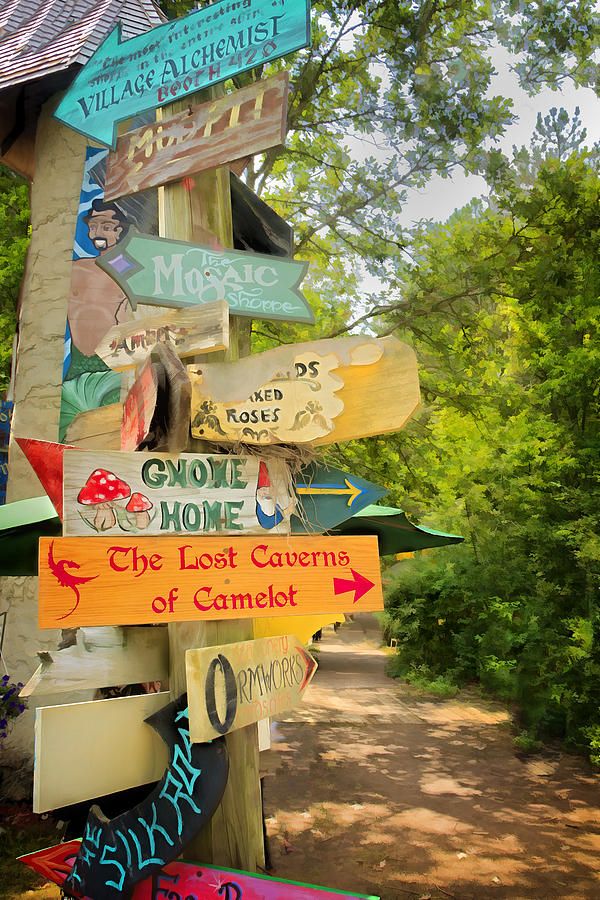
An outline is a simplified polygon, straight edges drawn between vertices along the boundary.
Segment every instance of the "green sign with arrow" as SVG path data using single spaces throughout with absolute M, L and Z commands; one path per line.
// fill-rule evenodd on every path
M 371 482 L 338 469 L 315 464 L 309 464 L 301 468 L 295 479 L 295 491 L 300 501 L 299 508 L 291 517 L 291 533 L 317 533 L 330 530 L 353 516 L 361 510 L 386 494 L 387 490 Z
M 135 308 L 137 302 L 164 307 L 186 308 L 220 300 L 228 301 L 232 314 L 263 319 L 314 323 L 313 312 L 298 287 L 306 273 L 309 264 L 280 257 L 233 250 L 217 250 L 185 242 L 174 241 L 139 233 L 132 229 L 122 241 L 96 259 L 96 263 L 118 283 Z
M 116 143 L 116 124 L 120 121 L 161 106 L 307 46 L 310 42 L 310 0 L 221 0 L 121 43 L 120 25 L 113 30 L 76 77 L 53 115 L 76 131 L 114 148 Z

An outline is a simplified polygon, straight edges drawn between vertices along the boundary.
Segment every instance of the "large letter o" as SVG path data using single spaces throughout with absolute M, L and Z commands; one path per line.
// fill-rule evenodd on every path
M 236 678 L 231 664 L 224 655 L 220 654 L 212 660 L 207 673 L 205 687 L 205 699 L 207 713 L 211 724 L 218 733 L 222 735 L 226 734 L 230 729 L 236 716 L 238 699 Z M 225 720 L 221 722 L 217 711 L 215 689 L 215 676 L 217 668 L 220 668 L 225 680 L 226 704 Z

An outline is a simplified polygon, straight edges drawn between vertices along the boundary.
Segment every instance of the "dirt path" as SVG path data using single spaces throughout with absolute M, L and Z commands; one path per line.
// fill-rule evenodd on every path
M 262 755 L 265 765 L 265 803 L 274 875 L 335 888 L 380 895 L 383 900 L 402 898 L 536 898 L 600 898 L 600 779 L 581 759 L 556 752 L 520 758 L 514 752 L 508 715 L 502 707 L 467 695 L 448 701 L 432 701 L 384 675 L 386 653 L 379 649 L 379 631 L 375 618 L 363 614 L 337 632 L 324 630 L 319 654 L 319 670 L 305 697 L 305 703 L 273 728 L 273 748 Z

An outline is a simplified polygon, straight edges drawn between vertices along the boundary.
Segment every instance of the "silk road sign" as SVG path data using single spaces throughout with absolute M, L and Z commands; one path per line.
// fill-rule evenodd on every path
M 96 263 L 117 282 L 131 301 L 164 307 L 187 308 L 226 299 L 232 314 L 263 319 L 307 322 L 314 323 L 314 316 L 307 301 L 298 288 L 307 271 L 308 263 L 284 258 L 233 250 L 217 250 L 186 242 L 170 240 L 140 233 L 131 228 L 127 235 L 119 244 L 96 259 Z
M 163 313 L 150 315 L 113 327 L 106 333 L 95 352 L 111 369 L 119 371 L 143 365 L 156 342 L 170 345 L 179 358 L 228 349 L 229 343 L 229 307 L 223 300 L 189 309 L 169 310 Z
M 376 536 L 345 537 L 315 536 L 284 537 L 195 538 L 187 537 L 105 537 L 40 539 L 39 566 L 39 622 L 41 628 L 74 627 L 85 625 L 136 624 L 200 620 L 221 620 L 309 614 L 320 612 L 370 611 L 384 608 Z
M 222 0 L 121 43 L 120 26 L 114 29 L 78 74 L 53 115 L 76 131 L 114 148 L 117 122 L 156 108 L 307 46 L 310 42 L 310 0 L 249 0 L 245 0 L 236 7 L 227 0 Z
M 145 125 L 120 137 L 115 152 L 108 156 L 104 199 L 109 200 L 181 179 L 186 176 L 232 162 L 240 157 L 258 153 L 284 143 L 286 132 L 288 80 L 288 72 L 282 72 L 272 78 L 257 81 L 244 88 L 207 103 L 193 107 L 159 123 Z
M 298 882 L 286 881 L 268 876 L 252 874 L 236 870 L 185 862 L 179 860 L 169 864 L 153 875 L 135 885 L 131 900 L 158 900 L 169 897 L 174 900 L 251 900 L 310 900 L 314 897 L 321 897 L 325 900 L 347 900 L 352 897 L 358 900 L 381 900 L 377 896 L 338 891 Z M 22 856 L 18 859 L 45 879 L 62 887 L 81 848 L 81 840 L 73 840 Z
M 278 636 L 186 651 L 186 671 L 191 741 L 196 742 L 211 741 L 215 738 L 292 708 L 298 705 L 317 668 L 317 662 L 294 635 Z

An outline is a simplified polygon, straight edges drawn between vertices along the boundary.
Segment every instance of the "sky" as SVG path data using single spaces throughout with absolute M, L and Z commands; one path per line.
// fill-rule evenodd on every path
M 565 82 L 562 91 L 543 90 L 531 98 L 519 86 L 517 76 L 512 73 L 509 66 L 510 54 L 501 47 L 494 51 L 493 59 L 498 74 L 494 78 L 490 88 L 491 92 L 512 98 L 514 102 L 513 111 L 518 118 L 516 123 L 507 128 L 505 136 L 495 145 L 509 154 L 513 146 L 529 145 L 539 111 L 545 116 L 552 107 L 564 107 L 571 116 L 579 105 L 583 125 L 588 131 L 586 144 L 590 145 L 600 140 L 600 100 L 592 89 L 575 87 L 571 82 Z M 479 176 L 466 176 L 458 169 L 451 179 L 432 178 L 423 190 L 411 190 L 400 221 L 407 226 L 421 218 L 444 220 L 457 208 L 461 207 L 471 199 L 487 194 L 485 179 Z
M 566 81 L 559 92 L 545 88 L 534 96 L 529 96 L 519 85 L 517 76 L 511 71 L 510 62 L 516 58 L 503 48 L 497 46 L 493 51 L 493 60 L 497 73 L 493 78 L 488 92 L 512 98 L 514 102 L 513 109 L 516 121 L 506 129 L 506 134 L 493 145 L 510 155 L 513 146 L 529 145 L 535 126 L 538 112 L 545 116 L 552 107 L 563 108 L 572 116 L 578 105 L 583 127 L 587 129 L 586 145 L 590 146 L 600 140 L 600 100 L 592 89 L 576 87 L 571 81 Z M 466 176 L 458 167 L 451 178 L 431 177 L 424 189 L 407 191 L 407 200 L 400 216 L 400 224 L 407 228 L 419 220 L 426 219 L 445 221 L 455 209 L 463 206 L 475 197 L 487 196 L 488 190 L 484 177 L 473 175 Z M 365 296 L 376 296 L 384 290 L 386 283 L 364 271 L 362 281 Z M 373 139 L 369 138 L 368 143 L 362 146 L 359 139 L 349 142 L 350 150 L 358 155 L 374 155 Z M 381 154 L 386 152 L 382 147 Z

